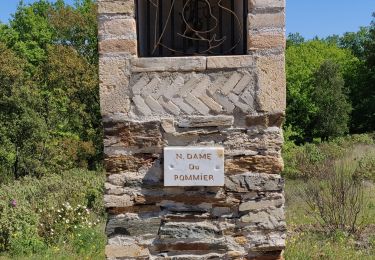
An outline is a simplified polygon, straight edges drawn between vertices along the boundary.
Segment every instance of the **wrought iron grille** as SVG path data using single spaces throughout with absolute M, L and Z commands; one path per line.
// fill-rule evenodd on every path
M 246 27 L 248 0 L 137 0 L 137 18 L 138 48 L 139 56 L 144 57 L 190 56 L 195 55 L 235 55 L 246 54 L 247 50 Z

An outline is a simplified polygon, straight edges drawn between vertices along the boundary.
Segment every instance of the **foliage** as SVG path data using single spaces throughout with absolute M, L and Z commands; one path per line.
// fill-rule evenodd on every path
M 96 8 L 95 2 L 90 0 L 78 1 L 74 8 L 65 4 L 60 0 L 55 3 L 40 0 L 28 5 L 20 4 L 9 25 L 0 25 L 0 53 L 1 57 L 0 66 L 0 184 L 25 176 L 41 177 L 48 172 L 60 172 L 77 167 L 93 169 L 100 167 L 102 155 L 102 139 L 98 92 L 98 68 Z
M 349 118 L 351 107 L 344 92 L 344 80 L 339 71 L 339 67 L 331 60 L 326 60 L 314 74 L 312 81 L 313 88 L 312 99 L 317 108 L 315 113 L 311 116 L 313 117 L 311 124 L 312 136 L 319 137 L 323 140 L 328 140 L 329 137 L 336 137 L 344 135 L 348 132 Z
M 304 43 L 305 41 L 304 37 L 299 33 L 290 33 L 287 38 L 286 44 L 286 48 L 289 48 L 290 46 L 297 45 Z
M 299 33 L 289 34 L 287 41 L 287 53 L 286 57 L 287 65 L 287 99 L 288 103 L 287 112 L 287 125 L 292 126 L 294 130 L 301 135 L 293 137 L 298 142 L 311 141 L 315 136 L 308 131 L 312 128 L 309 125 L 312 116 L 318 107 L 312 100 L 314 86 L 308 84 L 313 80 L 313 75 L 325 60 L 331 60 L 341 67 L 341 74 L 345 82 L 344 93 L 347 99 L 352 105 L 352 111 L 348 125 L 351 133 L 356 133 L 371 132 L 375 130 L 375 92 L 374 82 L 375 76 L 374 70 L 375 60 L 375 24 L 373 21 L 370 26 L 362 27 L 356 32 L 349 32 L 345 33 L 341 36 L 337 35 L 332 35 L 322 39 L 316 38 L 307 42 Z
M 356 67 L 359 62 L 357 58 L 353 56 L 349 50 L 341 49 L 338 47 L 320 40 L 313 40 L 289 46 L 286 53 L 287 77 L 287 111 L 286 126 L 292 126 L 293 130 L 300 135 L 293 138 L 299 142 L 310 141 L 315 137 L 313 133 L 316 132 L 313 121 L 316 119 L 318 113 L 323 110 L 322 105 L 325 102 L 320 102 L 320 98 L 324 98 L 324 96 L 317 96 L 317 93 L 314 82 L 317 83 L 318 69 L 320 74 L 326 73 L 324 70 L 329 68 L 325 64 L 328 59 L 339 66 L 339 71 L 335 71 L 337 79 L 341 76 L 345 79 Z M 331 88 L 326 91 L 334 91 L 336 87 L 329 84 L 325 86 Z M 348 86 L 343 87 L 343 93 L 347 92 Z
M 0 54 L 3 57 L 0 61 L 0 146 L 0 183 L 7 178 L 14 177 L 18 178 L 27 174 L 34 175 L 35 172 L 44 173 L 45 168 L 40 159 L 43 152 L 43 141 L 46 137 L 46 126 L 44 122 L 40 117 L 36 110 L 42 98 L 34 86 L 27 78 L 23 72 L 26 66 L 26 61 L 17 57 L 13 51 L 7 48 L 4 44 L 0 43 Z
M 73 240 L 80 241 L 83 231 L 87 239 L 95 239 L 95 234 L 90 238 L 88 231 L 95 232 L 95 227 L 104 215 L 102 197 L 103 175 L 99 172 L 92 172 L 81 170 L 74 170 L 58 175 L 48 175 L 39 179 L 27 177 L 8 185 L 1 185 L 0 190 L 0 251 L 8 251 L 13 255 L 27 255 L 45 250 L 49 247 L 64 243 L 69 243 Z M 79 252 L 81 246 L 86 247 L 84 243 L 79 242 L 82 246 L 74 245 Z
M 98 63 L 98 58 L 97 15 L 97 6 L 93 0 L 82 0 L 76 1 L 76 4 L 75 8 L 65 5 L 63 0 L 58 0 L 52 9 L 50 9 L 50 24 L 52 25 L 55 36 L 53 40 L 54 44 L 57 45 L 70 46 L 74 48 L 81 57 L 85 57 L 89 62 L 89 63 L 94 65 Z
M 16 12 L 10 22 L 10 26 L 5 28 L 5 32 L 2 34 L 12 35 L 13 37 L 4 39 L 7 45 L 17 52 L 21 57 L 26 59 L 32 65 L 36 66 L 45 60 L 46 54 L 46 46 L 52 42 L 53 34 L 51 26 L 47 19 L 49 11 L 50 5 L 47 1 L 40 0 L 29 6 L 24 5 L 21 1 Z
M 340 39 L 339 37 L 338 45 L 342 48 L 351 50 L 354 55 L 362 60 L 364 59 L 365 55 L 366 48 L 365 46 L 370 39 L 369 38 L 369 27 L 360 27 L 359 31 L 357 32 L 346 32 Z
M 85 167 L 93 163 L 95 152 L 95 145 L 101 144 L 101 134 L 99 134 L 97 129 L 100 129 L 100 120 L 96 112 L 99 110 L 99 105 L 97 89 L 98 84 L 96 66 L 90 64 L 80 57 L 75 50 L 70 47 L 62 46 L 52 46 L 47 49 L 48 55 L 47 60 L 39 67 L 35 76 L 39 82 L 44 82 L 40 86 L 43 97 L 42 105 L 40 111 L 49 130 L 52 150 L 50 154 L 51 158 L 51 167 L 58 168 L 62 166 L 66 169 L 74 167 Z
M 359 132 L 370 131 L 374 131 L 375 125 L 375 19 L 371 25 L 369 32 L 368 39 L 363 45 L 364 51 L 364 61 L 361 67 L 358 68 L 356 75 L 357 75 L 356 80 L 358 82 L 357 87 L 352 89 L 351 93 L 353 102 L 353 117 L 352 127 L 354 131 Z

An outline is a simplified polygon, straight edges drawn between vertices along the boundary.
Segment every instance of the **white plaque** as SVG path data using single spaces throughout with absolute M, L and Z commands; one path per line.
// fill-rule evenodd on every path
M 164 148 L 164 186 L 224 186 L 224 147 L 193 147 L 168 147 Z

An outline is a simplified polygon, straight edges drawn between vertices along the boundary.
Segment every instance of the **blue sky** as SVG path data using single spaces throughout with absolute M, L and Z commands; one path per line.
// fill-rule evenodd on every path
M 16 9 L 18 4 L 21 1 L 17 0 L 0 0 L 0 21 L 4 23 L 7 23 L 10 17 L 10 15 L 14 13 Z M 25 4 L 34 2 L 37 0 L 23 0 Z M 65 0 L 66 3 L 71 4 L 75 1 L 73 0 Z M 51 0 L 51 2 L 55 2 L 55 0 Z
M 320 37 L 325 37 L 334 34 L 341 34 L 350 31 L 357 31 L 360 26 L 365 26 L 369 25 L 372 19 L 372 13 L 375 12 L 375 0 L 286 0 L 287 4 L 287 33 L 294 32 L 300 32 L 304 37 L 309 39 L 317 35 Z
M 348 31 L 357 31 L 360 26 L 366 26 L 370 24 L 371 19 L 371 15 L 375 10 L 375 0 L 291 0 L 287 0 L 287 33 L 298 32 L 302 34 L 305 38 L 309 39 L 315 36 L 324 37 L 333 34 L 341 34 Z M 0 0 L 0 22 L 7 22 L 10 16 L 16 9 L 18 0 Z M 36 0 L 24 0 L 25 3 L 33 2 Z M 66 0 L 67 3 L 73 3 L 75 0 Z

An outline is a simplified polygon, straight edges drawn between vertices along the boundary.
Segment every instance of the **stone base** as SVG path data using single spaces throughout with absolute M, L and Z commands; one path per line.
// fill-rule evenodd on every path
M 280 253 L 285 246 L 286 228 L 284 213 L 283 181 L 279 174 L 283 166 L 280 149 L 283 139 L 280 124 L 274 122 L 282 122 L 283 114 L 265 114 L 250 118 L 246 122 L 246 128 L 237 128 L 232 125 L 234 121 L 232 117 L 188 117 L 178 120 L 172 118 L 149 121 L 139 121 L 127 120 L 119 116 L 104 119 L 107 180 L 106 187 L 105 204 L 110 214 L 106 230 L 109 239 L 107 249 L 107 259 L 280 259 Z M 185 145 L 217 145 L 225 148 L 225 187 L 163 187 L 163 146 L 176 144 Z

